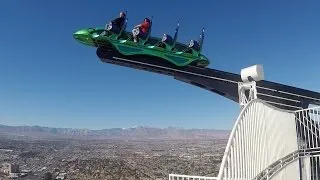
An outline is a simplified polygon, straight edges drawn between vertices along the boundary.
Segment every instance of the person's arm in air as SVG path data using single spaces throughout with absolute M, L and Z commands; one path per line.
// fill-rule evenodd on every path
M 141 27 L 141 24 L 139 24 L 134 27 L 135 28 Z
M 134 28 L 142 27 L 143 28 L 148 28 L 148 24 L 150 23 L 144 22 L 140 24 L 135 26 Z

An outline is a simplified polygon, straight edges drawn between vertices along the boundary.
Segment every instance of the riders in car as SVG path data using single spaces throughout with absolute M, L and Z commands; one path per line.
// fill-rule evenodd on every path
M 120 12 L 120 13 L 119 17 L 113 20 L 109 23 L 105 25 L 105 30 L 102 34 L 103 36 L 106 32 L 107 31 L 112 31 L 114 33 L 119 33 L 121 30 L 125 22 L 126 16 L 127 15 L 123 12 Z
M 145 18 L 143 22 L 142 23 L 135 26 L 132 31 L 134 42 L 137 42 L 138 41 L 138 37 L 145 39 L 144 38 L 146 37 L 150 27 L 150 20 L 149 18 Z

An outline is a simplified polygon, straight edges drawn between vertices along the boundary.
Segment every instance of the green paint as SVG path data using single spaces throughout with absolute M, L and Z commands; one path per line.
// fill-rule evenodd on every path
M 180 64 L 184 64 L 189 61 L 187 58 L 177 57 L 179 56 L 164 55 L 167 57 L 165 58 L 171 59 L 176 62 Z
M 117 50 L 118 48 L 120 52 L 125 52 L 129 54 L 134 54 L 140 52 L 144 51 L 143 50 L 143 49 L 135 47 L 131 47 L 123 45 L 117 45 Z
M 178 66 L 185 66 L 193 63 L 199 66 L 204 67 L 208 66 L 210 62 L 205 56 L 193 50 L 191 52 L 182 52 L 188 46 L 181 43 L 176 42 L 176 48 L 170 47 L 172 46 L 158 47 L 157 44 L 162 41 L 160 38 L 150 37 L 148 41 L 141 41 L 141 40 L 137 43 L 133 42 L 130 32 L 123 31 L 123 33 L 119 34 L 110 33 L 104 36 L 100 36 L 104 29 L 102 28 L 89 28 L 87 29 L 82 29 L 78 31 L 73 34 L 74 39 L 85 45 L 96 47 L 103 44 L 112 44 L 115 49 L 120 53 L 124 55 L 147 55 L 161 58 L 170 62 Z

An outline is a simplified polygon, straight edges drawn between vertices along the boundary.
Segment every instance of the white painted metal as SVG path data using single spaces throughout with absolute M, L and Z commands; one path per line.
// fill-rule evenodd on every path
M 257 94 L 256 83 L 255 81 L 252 82 L 238 83 L 238 88 L 239 100 L 240 108 L 244 108 L 249 102 L 257 98 Z M 248 91 L 248 95 L 246 94 Z
M 175 174 L 169 174 L 169 180 L 217 180 L 217 177 L 213 177 L 197 176 L 181 175 Z
M 316 148 L 320 147 L 320 141 L 319 143 L 320 137 L 320 133 L 319 129 L 320 123 L 320 107 L 313 107 L 315 108 L 311 108 L 303 110 L 295 111 L 296 114 L 297 126 L 299 141 L 300 149 Z
M 307 152 L 309 157 L 305 157 L 301 162 L 303 179 L 312 180 L 319 180 L 320 178 L 320 141 L 320 132 L 319 128 L 320 124 L 320 107 L 314 107 L 303 110 L 295 111 L 296 114 L 297 132 L 299 147 Z
M 263 66 L 261 65 L 255 65 L 253 66 L 252 66 L 242 69 L 240 75 L 241 73 L 241 78 L 243 82 L 247 82 L 256 81 L 264 80 L 264 73 Z
M 271 164 L 289 154 L 298 150 L 296 126 L 295 121 L 295 113 L 278 109 L 258 99 L 250 101 L 242 111 L 239 116 L 231 133 L 223 158 L 218 177 L 219 180 L 230 179 L 246 179 L 250 180 L 253 179 L 261 172 Z M 282 176 L 287 173 L 290 169 L 276 173 L 278 176 Z M 294 172 L 290 172 L 290 175 L 294 177 L 299 177 L 299 171 Z M 299 164 L 294 164 L 292 169 L 297 169 Z
M 197 179 L 232 180 L 320 180 L 320 107 L 316 107 L 297 111 L 285 111 L 274 107 L 258 99 L 253 99 L 244 106 L 232 130 L 222 161 L 218 177 L 209 177 L 178 175 L 170 175 L 168 179 L 172 180 L 185 179 L 193 180 Z

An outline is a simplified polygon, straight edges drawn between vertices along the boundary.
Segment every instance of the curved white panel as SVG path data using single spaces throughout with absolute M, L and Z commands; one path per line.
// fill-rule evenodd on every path
M 243 109 L 238 118 L 230 136 L 221 165 L 218 177 L 219 180 L 230 179 L 242 180 L 243 179 L 250 180 L 254 178 L 267 167 L 276 161 L 293 152 L 298 150 L 296 131 L 295 116 L 294 112 L 284 111 L 271 106 L 257 99 L 252 101 Z M 299 177 L 298 175 L 299 171 L 291 172 L 289 167 L 288 169 L 293 177 Z M 289 173 L 285 170 L 278 173 L 278 176 L 281 176 L 281 173 Z M 293 167 L 295 170 L 297 167 Z

